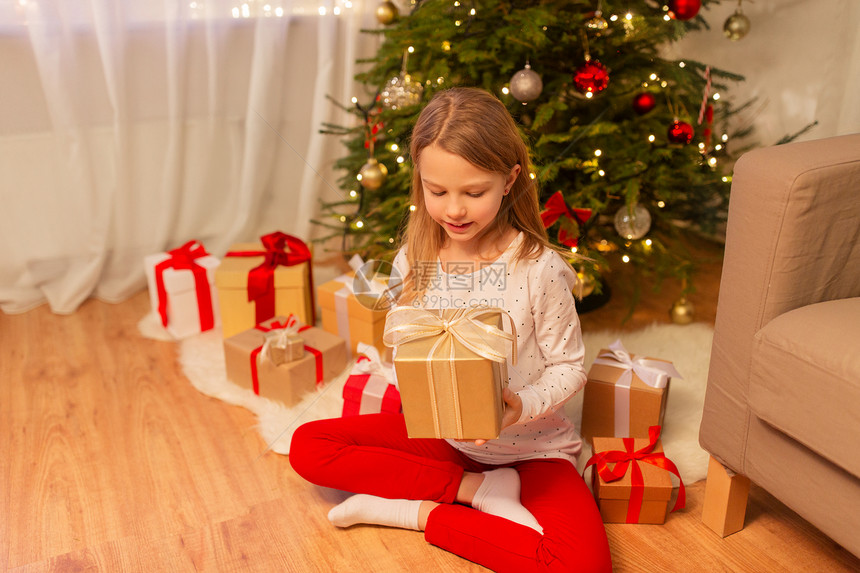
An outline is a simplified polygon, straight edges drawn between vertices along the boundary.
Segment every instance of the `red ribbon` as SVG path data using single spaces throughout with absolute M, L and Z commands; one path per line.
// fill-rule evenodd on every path
M 263 345 L 261 345 L 250 352 L 250 364 L 252 383 L 252 387 L 255 394 L 259 396 L 258 356 L 262 350 Z M 303 349 L 315 355 L 316 382 L 318 386 L 323 380 L 323 356 L 321 351 L 305 344 Z M 276 321 L 267 326 L 259 324 L 254 327 L 263 332 L 268 332 L 272 330 L 286 328 L 294 323 L 298 320 L 294 315 L 290 315 L 283 323 Z M 312 327 L 307 325 L 299 327 L 298 332 L 302 332 Z
M 299 238 L 277 231 L 260 237 L 265 251 L 230 251 L 225 254 L 229 257 L 253 257 L 264 256 L 263 262 L 249 272 L 247 285 L 248 301 L 255 302 L 255 320 L 257 324 L 275 316 L 275 300 L 274 273 L 277 266 L 293 266 L 307 262 L 309 273 L 309 290 L 311 310 L 310 324 L 316 323 L 311 258 L 310 250 L 307 245 Z
M 202 244 L 192 240 L 178 248 L 168 251 L 169 258 L 155 265 L 155 272 L 158 301 L 158 311 L 163 327 L 168 325 L 167 306 L 168 299 L 164 283 L 163 274 L 166 269 L 171 268 L 178 270 L 192 270 L 197 297 L 201 332 L 214 328 L 214 317 L 211 296 L 211 292 L 206 269 L 195 262 L 195 260 L 208 255 Z
M 628 468 L 632 463 L 631 484 L 631 492 L 626 519 L 626 523 L 638 523 L 644 492 L 644 482 L 639 462 L 645 462 L 669 471 L 678 477 L 680 481 L 679 493 L 676 502 L 671 511 L 683 508 L 685 504 L 685 488 L 676 465 L 664 456 L 664 452 L 652 452 L 660 435 L 661 427 L 656 425 L 649 428 L 649 444 L 638 450 L 634 450 L 634 438 L 622 438 L 625 451 L 615 450 L 595 453 L 586 463 L 583 473 L 591 465 L 595 464 L 595 473 L 606 482 L 610 482 L 620 479 L 626 474 Z M 615 464 L 614 469 L 610 469 L 608 464 Z
M 569 208 L 565 201 L 561 191 L 557 191 L 546 202 L 544 210 L 540 213 L 541 219 L 545 228 L 549 228 L 562 216 L 577 223 L 577 225 L 582 225 L 589 220 L 592 214 L 592 209 Z M 573 237 L 569 235 L 565 229 L 559 229 L 559 242 L 569 247 L 577 246 L 578 242 L 578 237 Z

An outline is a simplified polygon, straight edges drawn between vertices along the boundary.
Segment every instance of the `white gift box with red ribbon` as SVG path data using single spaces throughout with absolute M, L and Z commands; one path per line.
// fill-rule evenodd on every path
M 195 241 L 190 241 L 180 248 L 144 257 L 144 264 L 152 310 L 158 315 L 162 324 L 169 334 L 178 339 L 184 338 L 220 326 L 220 319 L 217 290 L 215 286 L 214 276 L 215 270 L 220 265 L 220 259 L 206 253 L 201 244 Z M 208 292 L 208 300 L 204 302 L 199 295 L 204 290 Z

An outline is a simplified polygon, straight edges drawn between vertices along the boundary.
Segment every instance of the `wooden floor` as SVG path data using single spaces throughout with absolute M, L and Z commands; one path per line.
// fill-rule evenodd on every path
M 0 569 L 14 571 L 106 571 L 181 572 L 185 571 L 406 572 L 485 571 L 480 567 L 425 543 L 420 533 L 365 525 L 338 531 L 326 521 L 326 511 L 345 494 L 308 485 L 293 473 L 286 457 L 268 451 L 255 429 L 255 419 L 248 411 L 199 394 L 185 379 L 176 361 L 176 344 L 141 338 L 135 325 L 148 310 L 148 298 L 144 292 L 117 306 L 90 300 L 71 316 L 52 315 L 45 306 L 15 317 L 0 314 Z M 664 526 L 607 525 L 616 571 L 859 571 L 860 563 L 764 491 L 753 487 L 745 530 L 721 541 L 699 522 L 704 482 L 688 487 L 688 508 L 671 516 Z M 648 293 L 633 318 L 624 325 L 619 324 L 627 309 L 620 293 L 605 307 L 582 316 L 585 329 L 620 328 L 634 329 L 654 321 L 668 321 L 667 310 L 678 293 L 668 287 L 659 295 Z M 719 274 L 719 247 L 703 247 L 703 280 L 694 299 L 700 320 L 713 320 Z

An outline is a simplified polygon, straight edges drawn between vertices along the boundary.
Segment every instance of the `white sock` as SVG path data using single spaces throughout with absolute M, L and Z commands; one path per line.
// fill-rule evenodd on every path
M 518 473 L 514 468 L 501 468 L 483 473 L 484 479 L 473 498 L 472 506 L 480 511 L 507 519 L 534 529 L 542 534 L 543 529 L 534 517 L 521 503 L 520 499 L 521 485 Z
M 357 524 L 374 524 L 408 529 L 419 530 L 418 519 L 421 500 L 388 499 L 365 494 L 356 494 L 331 509 L 327 517 L 336 527 L 347 527 Z

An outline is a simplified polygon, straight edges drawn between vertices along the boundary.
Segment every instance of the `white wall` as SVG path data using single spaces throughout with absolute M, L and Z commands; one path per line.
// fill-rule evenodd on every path
M 758 103 L 737 118 L 740 125 L 752 124 L 756 130 L 749 142 L 761 146 L 772 145 L 785 135 L 795 133 L 816 119 L 819 124 L 797 140 L 817 139 L 860 131 L 860 2 L 853 0 L 746 0 L 741 7 L 751 21 L 751 32 L 739 41 L 730 41 L 723 35 L 723 23 L 737 8 L 737 2 L 725 0 L 720 6 L 701 12 L 712 29 L 689 34 L 670 51 L 672 57 L 693 59 L 745 76 L 745 81 L 733 87 L 728 95 L 734 103 L 757 97 Z

